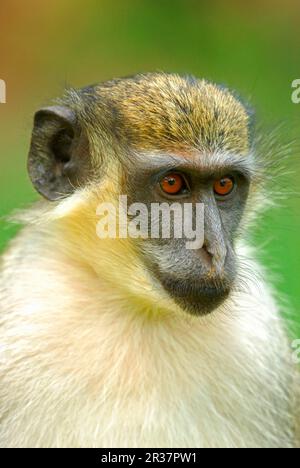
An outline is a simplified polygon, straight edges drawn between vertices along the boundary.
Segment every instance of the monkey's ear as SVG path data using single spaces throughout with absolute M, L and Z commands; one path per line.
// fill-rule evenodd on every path
M 87 137 L 84 135 L 77 122 L 76 116 L 74 111 L 66 107 L 60 106 L 55 106 L 39 110 L 35 115 L 34 120 L 34 126 L 28 160 L 28 171 L 32 182 L 37 191 L 46 198 L 52 201 L 65 197 L 70 194 L 87 179 L 90 167 L 89 147 Z

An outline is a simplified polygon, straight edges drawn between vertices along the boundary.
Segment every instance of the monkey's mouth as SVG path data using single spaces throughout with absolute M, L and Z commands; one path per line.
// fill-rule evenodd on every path
M 212 312 L 226 300 L 230 294 L 231 290 L 231 282 L 228 280 L 215 280 L 197 282 L 179 279 L 172 277 L 161 276 L 159 279 L 164 288 L 178 305 L 187 312 L 193 315 L 206 315 Z

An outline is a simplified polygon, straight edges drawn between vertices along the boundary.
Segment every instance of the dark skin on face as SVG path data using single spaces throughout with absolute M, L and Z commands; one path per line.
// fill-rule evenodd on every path
M 140 202 L 147 205 L 149 210 L 152 203 L 204 203 L 204 246 L 195 250 L 186 249 L 186 238 L 152 238 L 136 241 L 146 268 L 178 304 L 189 313 L 201 315 L 211 312 L 227 298 L 232 288 L 236 273 L 234 242 L 246 202 L 250 183 L 252 177 L 249 160 L 251 117 L 244 105 L 229 91 L 203 80 L 171 74 L 155 73 L 111 81 L 80 90 L 70 90 L 59 104 L 36 112 L 28 162 L 29 175 L 37 191 L 49 201 L 55 201 L 69 196 L 78 189 L 92 183 L 98 185 L 106 173 L 107 160 L 113 158 L 122 168 L 120 194 L 128 195 L 128 203 Z
M 183 203 L 204 203 L 204 246 L 197 250 L 186 249 L 186 238 L 180 239 L 151 239 L 143 240 L 141 247 L 141 254 L 147 267 L 178 305 L 191 314 L 200 315 L 208 314 L 218 307 L 229 295 L 235 278 L 236 266 L 234 247 L 234 240 L 246 203 L 251 177 L 251 172 L 247 165 L 238 158 L 223 155 L 221 164 L 219 157 L 195 155 L 191 158 L 164 154 L 148 157 L 144 155 L 129 168 L 124 192 L 129 194 L 128 199 L 129 203 L 141 202 L 146 204 L 150 213 L 151 203 Z

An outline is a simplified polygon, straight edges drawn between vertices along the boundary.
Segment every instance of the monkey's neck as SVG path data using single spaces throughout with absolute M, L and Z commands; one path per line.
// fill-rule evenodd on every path
M 69 246 L 67 238 L 61 249 L 54 247 L 62 242 L 46 239 L 47 233 L 31 234 L 24 232 L 5 256 L 1 287 L 5 293 L 1 305 L 10 314 L 3 314 L 3 323 L 10 322 L 11 331 L 6 336 L 7 342 L 3 346 L 16 352 L 17 341 L 19 357 L 12 367 L 20 366 L 19 373 L 22 377 L 21 396 L 24 392 L 24 377 L 29 368 L 34 370 L 27 380 L 29 386 L 26 390 L 31 398 L 33 380 L 39 386 L 37 407 L 44 413 L 57 406 L 57 400 L 66 401 L 65 395 L 74 395 L 78 405 L 76 413 L 83 416 L 79 424 L 81 434 L 97 433 L 100 420 L 104 429 L 96 442 L 98 446 L 110 446 L 111 440 L 121 445 L 124 440 L 124 428 L 129 428 L 127 433 L 142 444 L 145 439 L 157 447 L 163 440 L 166 447 L 176 441 L 179 426 L 184 437 L 178 439 L 178 445 L 207 446 L 216 437 L 219 444 L 235 446 L 240 439 L 240 430 L 244 431 L 242 440 L 254 446 L 264 441 L 282 440 L 282 428 L 289 425 L 287 389 L 290 369 L 282 365 L 286 360 L 283 335 L 276 307 L 264 283 L 248 282 L 249 290 L 240 293 L 235 302 L 207 317 L 194 317 L 165 311 L 164 307 L 150 300 L 153 292 L 149 290 L 149 298 L 139 297 L 134 287 L 127 295 L 124 285 L 115 284 L 116 272 L 111 276 L 95 270 L 89 255 L 76 254 L 73 242 Z M 53 381 L 60 382 L 53 393 L 51 386 L 46 399 L 43 383 L 49 380 L 49 362 Z M 93 421 L 89 420 L 85 431 L 86 413 L 81 414 L 87 403 L 91 405 L 90 414 L 94 417 Z M 159 428 L 170 426 L 170 435 L 160 434 L 155 438 Z M 66 418 L 66 413 L 62 412 L 53 432 Z M 149 434 L 141 432 L 146 420 L 151 430 Z M 74 404 L 71 400 L 70 414 L 74 415 Z M 118 417 L 111 417 L 117 407 Z M 123 272 L 119 279 L 126 282 Z

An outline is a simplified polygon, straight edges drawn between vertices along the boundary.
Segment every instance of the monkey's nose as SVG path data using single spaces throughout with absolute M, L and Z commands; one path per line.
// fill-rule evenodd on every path
M 225 263 L 226 259 L 226 248 L 221 248 L 224 246 L 221 246 L 217 249 L 210 249 L 209 245 L 205 242 L 203 246 L 199 251 L 200 259 L 203 265 L 209 272 L 217 274 L 221 274 L 224 268 Z

